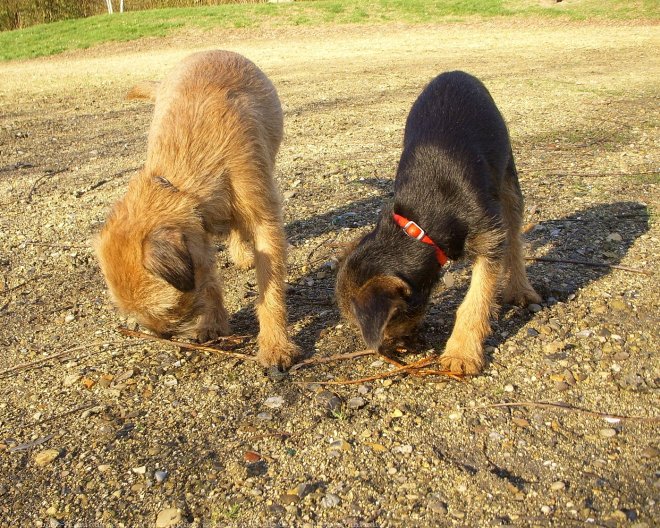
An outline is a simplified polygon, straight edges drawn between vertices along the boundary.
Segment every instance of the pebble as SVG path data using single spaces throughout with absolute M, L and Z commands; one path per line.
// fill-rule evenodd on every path
M 563 374 L 564 378 L 564 380 L 567 384 L 572 386 L 576 384 L 576 380 L 573 374 L 570 370 L 566 369 Z
M 564 381 L 556 381 L 554 386 L 554 390 L 561 392 L 568 390 L 570 388 L 569 384 Z
M 365 385 L 360 385 L 357 390 L 358 394 L 363 395 L 365 395 L 369 393 L 369 388 Z
M 539 335 L 539 333 L 536 329 L 532 328 L 528 328 L 527 331 L 527 336 L 530 337 L 535 337 Z
M 181 514 L 177 508 L 168 508 L 160 511 L 157 517 L 156 522 L 156 528 L 168 528 L 173 527 L 179 524 L 181 520 Z
M 549 513 L 553 510 L 552 509 L 551 507 L 547 505 L 543 505 L 541 508 L 541 512 L 546 515 L 551 514 Z
M 296 504 L 300 499 L 297 495 L 288 493 L 286 494 L 281 495 L 279 500 L 283 505 L 287 505 Z
M 132 472 L 139 475 L 143 475 L 146 474 L 146 466 L 138 466 L 140 467 L 136 467 L 132 468 Z
M 360 397 L 353 397 L 347 401 L 347 406 L 351 409 L 359 409 L 365 406 L 366 403 L 364 399 Z
M 70 374 L 65 377 L 63 383 L 66 388 L 75 384 L 80 380 L 82 376 L 80 374 L 74 373 L 75 374 Z
M 330 391 L 326 390 L 322 390 L 316 397 L 319 402 L 326 410 L 330 412 L 337 411 L 341 409 L 342 403 L 341 399 L 336 395 Z
M 75 315 L 71 313 L 70 313 L 66 315 L 64 319 L 65 323 L 69 323 L 75 320 Z
M 331 508 L 335 507 L 339 505 L 341 501 L 340 497 L 331 493 L 327 493 L 321 500 L 321 505 L 326 508 Z
M 273 419 L 273 415 L 271 413 L 267 412 L 261 412 L 256 415 L 257 419 L 265 421 L 268 421 Z
M 396 409 L 391 413 L 392 418 L 400 418 L 404 416 L 404 414 L 400 409 Z
M 37 452 L 34 457 L 34 460 L 37 465 L 42 467 L 47 465 L 54 461 L 60 455 L 60 451 L 56 449 L 48 449 Z
M 266 374 L 268 378 L 275 382 L 280 382 L 285 380 L 288 376 L 288 372 L 280 369 L 276 366 L 272 366 L 267 369 Z
M 449 413 L 448 417 L 449 419 L 454 421 L 459 420 L 462 418 L 463 414 L 461 411 L 455 411 L 451 413 Z
M 537 313 L 541 311 L 542 310 L 542 306 L 538 304 L 534 303 L 528 305 L 528 310 L 533 313 Z
M 428 507 L 432 512 L 444 515 L 446 515 L 448 511 L 446 503 L 442 501 L 437 499 L 433 499 L 428 503 Z
M 564 489 L 565 489 L 566 486 L 564 482 L 562 481 L 556 481 L 551 484 L 550 489 L 554 491 L 560 491 Z
M 252 463 L 260 461 L 262 457 L 258 452 L 249 450 L 244 453 L 244 460 L 247 462 Z
M 268 398 L 267 398 L 264 403 L 264 407 L 265 406 L 272 409 L 277 409 L 283 406 L 284 400 L 282 396 L 273 396 Z
M 330 444 L 330 449 L 332 450 L 348 452 L 351 450 L 351 445 L 343 439 L 339 439 L 334 441 Z
M 611 428 L 604 428 L 599 431 L 600 436 L 604 437 L 605 438 L 611 438 L 615 436 L 616 436 L 617 432 L 615 429 Z
M 111 466 L 107 464 L 102 464 L 97 467 L 98 471 L 102 473 L 109 471 L 111 468 Z
M 160 483 L 164 482 L 167 478 L 169 474 L 166 470 L 158 470 L 154 472 L 154 477 L 156 481 L 156 482 Z
M 163 383 L 166 387 L 174 387 L 178 385 L 178 381 L 174 375 L 166 375 L 162 377 Z
M 660 455 L 660 450 L 652 446 L 648 446 L 642 451 L 641 456 L 644 458 L 649 458 L 647 459 L 656 458 Z
M 514 386 L 510 384 L 508 384 L 504 386 L 504 392 L 511 393 L 515 391 Z
M 413 446 L 407 444 L 405 445 L 397 446 L 392 449 L 393 452 L 395 452 L 403 454 L 411 454 L 413 450 Z

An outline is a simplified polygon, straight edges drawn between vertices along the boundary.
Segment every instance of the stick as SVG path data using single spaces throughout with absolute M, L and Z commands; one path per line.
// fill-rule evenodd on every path
M 3 376 L 7 374 L 37 366 L 55 359 L 58 359 L 76 351 L 89 347 L 98 346 L 106 343 L 104 342 L 94 342 L 94 343 L 77 346 L 43 358 L 15 366 L 4 370 L 0 372 L 0 376 Z
M 477 409 L 507 407 L 536 407 L 543 408 L 558 409 L 585 414 L 589 416 L 607 419 L 618 420 L 631 420 L 648 421 L 654 423 L 660 422 L 660 417 L 629 416 L 598 412 L 574 406 L 561 402 L 537 402 L 527 401 L 525 402 L 510 402 L 490 404 L 474 408 Z
M 317 358 L 311 358 L 298 363 L 294 365 L 289 369 L 289 373 L 295 372 L 297 370 L 319 364 L 323 364 L 348 359 L 352 359 L 358 357 L 370 355 L 374 355 L 377 353 L 375 350 L 367 349 L 351 353 L 334 355 L 333 356 Z
M 218 349 L 207 346 L 162 338 L 141 332 L 130 330 L 126 328 L 118 328 L 119 332 L 127 336 L 142 338 L 158 342 L 165 343 L 183 348 L 225 355 L 230 357 L 234 357 L 248 361 L 257 362 L 256 356 L 237 352 Z M 229 336 L 229 338 L 234 338 L 234 336 Z M 237 336 L 241 338 L 245 336 Z
M 32 199 L 32 195 L 36 189 L 38 183 L 48 176 L 53 176 L 57 174 L 65 172 L 70 168 L 66 167 L 65 168 L 56 170 L 50 170 L 46 171 L 43 175 L 37 178 L 33 184 L 26 197 L 26 202 L 30 203 Z
M 49 417 L 39 421 L 32 425 L 36 426 L 73 414 L 79 411 L 86 410 L 94 407 L 99 404 L 93 403 L 87 403 L 89 404 L 84 404 L 64 412 Z
M 49 274 L 45 274 L 43 275 L 39 275 L 26 280 L 19 284 L 15 286 L 8 288 L 4 290 L 0 291 L 0 294 L 6 294 L 21 288 L 26 285 L 33 281 L 51 277 L 51 275 Z
M 581 260 L 567 259 L 557 259 L 546 257 L 525 257 L 525 260 L 530 260 L 544 262 L 560 263 L 581 265 L 593 267 L 600 267 L 616 269 L 633 273 L 643 274 L 653 276 L 654 272 L 623 266 L 605 263 Z
M 409 364 L 372 376 L 358 379 L 348 380 L 324 381 L 297 381 L 293 383 L 300 384 L 338 385 L 349 385 L 369 382 L 393 376 L 410 370 L 411 369 L 424 367 L 436 361 L 437 356 L 433 356 L 431 357 L 423 358 L 413 363 Z M 460 376 L 455 374 L 450 371 L 437 371 L 433 370 L 434 374 L 444 375 L 454 379 L 461 380 Z

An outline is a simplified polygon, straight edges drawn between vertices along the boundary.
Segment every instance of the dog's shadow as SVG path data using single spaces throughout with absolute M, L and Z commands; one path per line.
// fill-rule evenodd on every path
M 565 217 L 538 221 L 525 237 L 529 247 L 527 254 L 541 256 L 550 260 L 588 261 L 614 265 L 619 264 L 637 238 L 648 231 L 649 214 L 646 205 L 635 202 L 626 201 L 597 205 L 579 210 Z M 301 346 L 306 357 L 311 356 L 324 330 L 334 327 L 341 321 L 334 299 L 334 285 L 336 274 L 327 265 L 342 251 L 336 247 L 329 248 L 320 246 L 313 261 L 321 264 L 312 265 L 302 274 L 292 273 L 293 279 L 287 294 L 289 323 L 297 329 L 293 339 Z M 527 270 L 530 281 L 541 296 L 545 306 L 558 302 L 570 302 L 574 295 L 589 284 L 613 272 L 612 267 L 597 267 L 572 263 L 532 261 Z M 301 245 L 306 239 L 333 234 L 348 228 L 364 233 L 364 227 L 375 224 L 380 207 L 389 197 L 379 196 L 357 201 L 320 215 L 287 224 L 287 234 L 295 245 Z M 446 271 L 455 277 L 457 285 L 448 287 L 441 282 L 433 296 L 419 335 L 429 346 L 441 352 L 453 328 L 457 306 L 462 302 L 469 285 L 470 262 L 457 262 Z M 498 319 L 494 323 L 494 332 L 486 341 L 487 345 L 498 347 L 538 315 L 528 309 L 502 305 Z M 252 309 L 247 307 L 234 314 L 231 324 L 241 332 L 258 332 Z M 346 352 L 355 347 L 360 339 L 353 339 L 338 348 L 336 352 Z M 367 183 L 382 188 L 382 180 Z M 531 215 L 530 222 L 543 211 L 539 211 Z

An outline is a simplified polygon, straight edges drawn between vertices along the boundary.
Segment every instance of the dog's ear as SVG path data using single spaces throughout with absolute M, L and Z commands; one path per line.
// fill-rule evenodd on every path
M 376 350 L 380 347 L 385 336 L 385 331 L 390 320 L 397 309 L 405 308 L 405 299 L 410 293 L 410 288 L 407 283 L 397 277 L 391 276 L 377 276 L 372 278 L 361 288 L 351 303 L 352 310 L 360 327 L 363 337 L 368 348 Z
M 194 267 L 192 258 L 187 246 L 183 233 L 179 230 L 172 228 L 160 228 L 153 231 L 145 240 L 144 245 L 143 264 L 147 270 L 163 279 L 182 292 L 188 292 L 193 290 L 195 286 L 194 279 Z

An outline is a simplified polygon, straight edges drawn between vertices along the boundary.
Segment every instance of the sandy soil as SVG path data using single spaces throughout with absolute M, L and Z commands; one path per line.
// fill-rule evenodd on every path
M 525 20 L 430 26 L 387 26 L 183 34 L 171 39 L 108 46 L 58 57 L 0 65 L 0 526 L 172 526 L 485 526 L 656 525 L 658 517 L 658 343 L 658 137 L 659 35 L 657 25 L 569 24 Z M 545 301 L 540 312 L 504 306 L 488 344 L 489 364 L 483 375 L 463 382 L 404 376 L 356 385 L 323 386 L 298 382 L 360 378 L 390 368 L 372 356 L 301 369 L 282 379 L 251 364 L 120 335 L 116 327 L 127 324 L 111 307 L 89 243 L 113 201 L 120 197 L 144 156 L 151 106 L 123 101 L 123 94 L 137 80 L 160 78 L 179 59 L 193 51 L 218 47 L 238 51 L 256 62 L 274 81 L 284 106 L 286 135 L 277 167 L 290 243 L 290 329 L 308 357 L 323 357 L 363 348 L 354 331 L 340 321 L 332 297 L 336 247 L 368 229 L 391 190 L 407 110 L 426 83 L 441 71 L 461 68 L 482 78 L 508 121 L 526 202 L 530 256 L 609 263 L 625 269 L 530 261 L 529 275 Z M 454 263 L 437 292 L 411 359 L 442 350 L 470 275 L 465 263 Z M 254 273 L 234 270 L 220 245 L 219 260 L 235 333 L 250 336 L 237 346 L 241 352 L 255 353 Z M 501 402 L 562 402 L 571 407 L 488 407 Z M 605 420 L 584 409 L 621 416 Z

